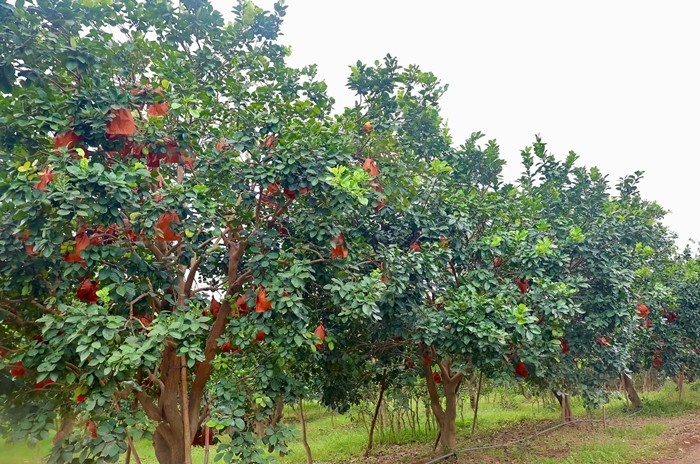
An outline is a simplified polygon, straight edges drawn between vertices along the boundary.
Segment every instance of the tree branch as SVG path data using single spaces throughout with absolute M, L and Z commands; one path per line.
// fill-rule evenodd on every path
M 163 422 L 163 418 L 160 412 L 151 399 L 145 392 L 141 391 L 136 391 L 136 397 L 148 418 L 157 423 Z

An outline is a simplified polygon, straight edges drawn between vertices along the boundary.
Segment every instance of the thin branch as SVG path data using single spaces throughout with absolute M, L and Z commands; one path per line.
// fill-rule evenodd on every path
M 201 292 L 213 290 L 216 291 L 220 289 L 220 286 L 207 286 L 205 287 L 200 287 L 195 289 L 190 292 L 192 294 L 200 293 Z

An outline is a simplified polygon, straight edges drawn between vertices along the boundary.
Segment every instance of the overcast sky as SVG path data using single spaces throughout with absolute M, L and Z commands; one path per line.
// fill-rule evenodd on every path
M 557 0 L 484 0 L 480 1 L 462 0 L 289 0 L 281 41 L 292 48 L 291 65 L 318 64 L 319 77 L 327 82 L 330 93 L 342 107 L 353 103 L 352 95 L 345 88 L 350 65 L 359 60 L 371 63 L 390 52 L 402 65 L 415 64 L 435 74 L 450 87 L 441 104 L 456 143 L 478 130 L 499 141 L 503 158 L 507 161 L 506 180 L 513 180 L 519 173 L 520 150 L 541 133 L 550 150 L 562 159 L 571 149 L 578 154 L 583 165 L 599 167 L 612 181 L 636 170 L 646 171 L 641 187 L 644 198 L 655 200 L 671 211 L 666 223 L 679 234 L 679 245 L 684 245 L 689 238 L 700 238 L 700 218 L 696 199 L 700 180 L 700 66 L 698 60 L 700 5 L 693 1 L 599 0 L 576 2 Z M 230 19 L 230 0 L 213 0 L 214 5 Z M 270 9 L 274 1 L 256 0 L 257 5 Z

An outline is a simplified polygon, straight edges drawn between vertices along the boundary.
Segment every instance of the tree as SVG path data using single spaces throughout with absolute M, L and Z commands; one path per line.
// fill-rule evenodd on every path
M 227 25 L 207 1 L 167 2 L 40 0 L 1 4 L 0 54 L 2 61 L 0 120 L 4 128 L 0 142 L 0 232 L 0 305 L 3 364 L 1 429 L 12 439 L 45 438 L 56 418 L 62 421 L 50 462 L 115 462 L 133 438 L 151 434 L 159 463 L 190 462 L 190 447 L 205 421 L 233 438 L 219 446 L 218 458 L 263 461 L 262 446 L 283 452 L 287 433 L 280 427 L 253 434 L 253 425 L 275 411 L 275 398 L 286 393 L 290 385 L 273 381 L 292 359 L 313 355 L 318 319 L 314 301 L 327 301 L 317 292 L 317 275 L 344 272 L 346 289 L 369 304 L 382 282 L 346 269 L 343 259 L 332 259 L 339 244 L 336 216 L 357 206 L 355 200 L 329 178 L 329 169 L 351 161 L 348 138 L 329 116 L 331 100 L 325 95 L 325 85 L 314 80 L 314 68 L 292 69 L 283 64 L 287 50 L 276 41 L 285 9 L 279 5 L 267 13 L 244 1 L 235 7 L 236 21 Z
M 466 370 L 478 368 L 502 372 L 504 363 L 512 376 L 517 371 L 524 375 L 524 361 L 534 363 L 560 349 L 560 343 L 550 334 L 573 316 L 575 306 L 569 297 L 577 282 L 564 280 L 540 270 L 550 261 L 556 249 L 537 228 L 535 216 L 522 217 L 514 187 L 501 184 L 500 173 L 503 164 L 494 141 L 483 148 L 477 145 L 481 134 L 476 134 L 456 151 L 439 115 L 439 99 L 445 89 L 432 74 L 423 72 L 413 65 L 403 69 L 390 56 L 370 67 L 358 62 L 350 79 L 350 87 L 358 93 L 358 104 L 344 115 L 345 120 L 370 122 L 371 130 L 360 145 L 355 157 L 372 178 L 368 186 L 374 211 L 351 211 L 343 228 L 354 261 L 379 270 L 387 288 L 379 300 L 374 322 L 343 320 L 348 334 L 337 341 L 344 354 L 354 351 L 370 372 L 374 369 L 376 382 L 390 385 L 400 371 L 392 371 L 391 365 L 403 364 L 425 379 L 431 406 L 440 426 L 442 447 L 450 449 L 455 447 L 456 394 Z M 532 313 L 543 310 L 552 317 L 543 322 Z M 537 276 L 537 288 L 529 293 L 530 278 Z M 446 407 L 442 406 L 441 393 L 446 396 Z M 506 262 L 496 265 L 496 258 Z
M 676 379 L 680 395 L 683 389 L 684 378 L 697 378 L 700 359 L 696 341 L 700 331 L 697 308 L 700 301 L 698 259 L 687 249 L 682 253 L 675 253 L 675 249 L 670 250 L 659 247 L 654 249 L 654 253 L 647 251 L 644 265 L 636 272 L 635 291 L 638 301 L 637 309 L 638 323 L 631 342 L 631 348 L 635 354 L 631 360 L 630 369 L 637 372 L 650 369 Z
M 532 199 L 537 209 L 537 215 L 552 235 L 557 236 L 564 259 L 551 272 L 570 275 L 580 281 L 574 300 L 579 308 L 573 323 L 567 325 L 561 334 L 562 352 L 543 366 L 542 372 L 535 378 L 539 384 L 557 392 L 564 408 L 564 418 L 571 416 L 566 410 L 566 396 L 581 393 L 587 406 L 592 408 L 605 403 L 610 395 L 606 385 L 624 375 L 630 359 L 630 336 L 638 320 L 633 289 L 636 271 L 647 264 L 645 256 L 669 247 L 671 243 L 666 230 L 660 223 L 664 212 L 658 205 L 641 199 L 637 187 L 641 173 L 636 173 L 620 180 L 614 194 L 606 177 L 596 168 L 576 166 L 577 157 L 572 151 L 564 161 L 559 161 L 547 151 L 539 137 L 532 148 L 523 152 L 525 172 L 521 180 L 524 195 Z

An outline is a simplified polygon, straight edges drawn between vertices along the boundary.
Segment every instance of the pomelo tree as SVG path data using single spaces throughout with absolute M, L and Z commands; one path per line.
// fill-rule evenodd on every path
M 635 285 L 636 294 L 639 302 L 637 306 L 639 321 L 632 344 L 634 355 L 630 367 L 634 372 L 642 372 L 648 368 L 675 378 L 682 394 L 684 380 L 697 378 L 700 366 L 700 353 L 696 341 L 700 333 L 700 321 L 698 317 L 698 305 L 700 301 L 700 291 L 698 287 L 700 276 L 697 256 L 688 249 L 681 253 L 674 253 L 672 249 L 665 253 L 658 253 L 648 258 L 646 265 L 638 269 Z
M 55 421 L 61 421 L 50 462 L 113 462 L 142 435 L 151 436 L 159 463 L 189 463 L 191 443 L 202 444 L 202 427 L 208 424 L 231 438 L 220 443 L 217 457 L 259 462 L 266 459 L 260 448 L 283 451 L 288 432 L 279 426 L 253 432 L 275 412 L 278 399 L 290 394 L 294 379 L 278 382 L 290 360 L 311 357 L 325 343 L 318 329 L 320 309 L 330 301 L 318 275 L 337 275 L 336 301 L 354 310 L 372 312 L 383 283 L 360 268 L 345 268 L 346 245 L 336 216 L 351 212 L 358 204 L 335 167 L 352 162 L 356 136 L 328 116 L 331 102 L 311 68 L 293 70 L 283 63 L 288 50 L 277 42 L 284 7 L 266 13 L 245 1 L 233 8 L 237 20 L 227 24 L 207 1 L 169 2 L 38 0 L 0 3 L 0 123 L 4 127 L 0 139 L 0 318 L 0 345 L 3 357 L 0 426 L 11 440 L 47 437 Z
M 577 166 L 575 153 L 570 153 L 564 161 L 558 161 L 538 138 L 532 149 L 523 153 L 525 172 L 521 180 L 523 192 L 536 206 L 538 216 L 552 235 L 559 237 L 560 250 L 566 257 L 553 272 L 577 277 L 582 284 L 573 298 L 579 307 L 578 314 L 562 333 L 562 353 L 548 363 L 536 380 L 539 384 L 557 392 L 564 408 L 564 417 L 569 419 L 568 394 L 581 394 L 589 408 L 606 403 L 609 393 L 606 384 L 625 376 L 630 359 L 630 337 L 638 320 L 634 292 L 635 271 L 645 265 L 649 253 L 668 244 L 667 233 L 660 221 L 664 213 L 658 205 L 642 200 L 637 189 L 640 173 L 625 177 L 613 190 L 606 177 L 596 168 Z
M 573 316 L 575 307 L 569 296 L 577 289 L 575 280 L 563 280 L 544 271 L 556 247 L 547 242 L 534 217 L 523 217 L 516 189 L 501 182 L 500 173 L 503 164 L 494 141 L 481 148 L 477 133 L 460 148 L 455 150 L 439 113 L 439 99 L 445 89 L 434 76 L 413 66 L 402 68 L 391 56 L 371 67 L 358 62 L 350 79 L 350 88 L 358 93 L 358 104 L 343 115 L 346 120 L 371 122 L 370 130 L 356 151 L 356 162 L 346 169 L 362 168 L 370 175 L 369 198 L 375 211 L 364 209 L 364 216 L 349 215 L 344 227 L 351 260 L 380 272 L 386 288 L 377 305 L 376 322 L 367 324 L 366 320 L 342 321 L 346 328 L 338 343 L 344 356 L 353 352 L 357 373 L 378 367 L 382 374 L 368 377 L 385 384 L 385 374 L 397 376 L 401 370 L 391 370 L 391 365 L 411 370 L 425 380 L 432 409 L 440 426 L 443 448 L 455 448 L 456 393 L 466 371 L 473 368 L 501 370 L 526 376 L 524 360 L 535 360 L 560 350 L 560 341 L 552 334 Z M 534 307 L 552 316 L 545 322 L 534 315 Z M 538 289 L 530 292 L 529 286 L 533 277 L 538 277 Z M 357 390 L 349 388 L 347 400 Z

